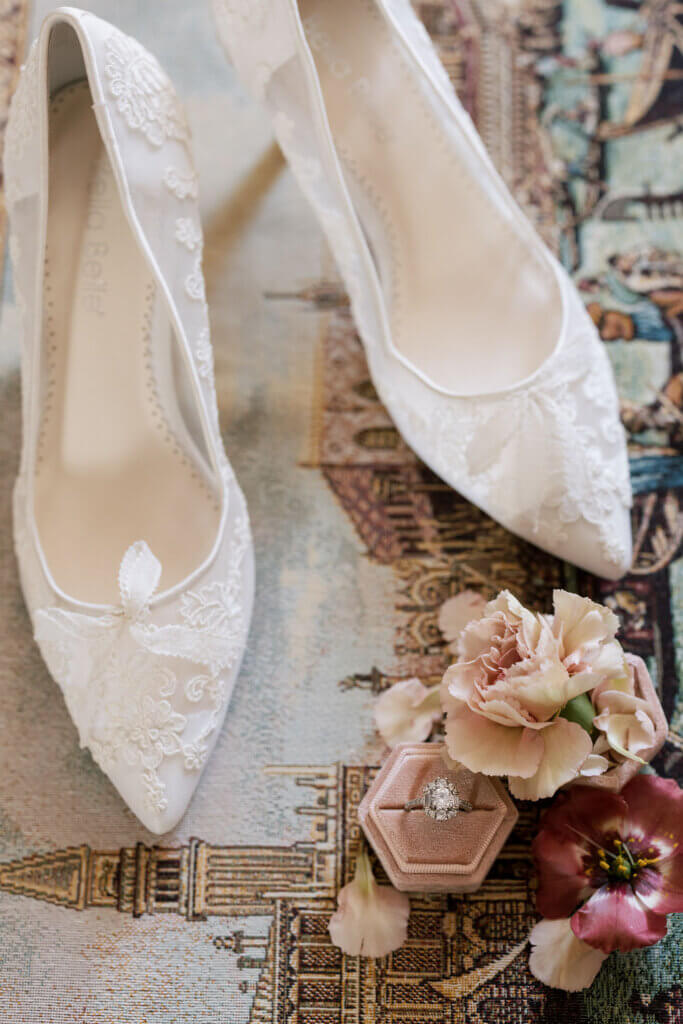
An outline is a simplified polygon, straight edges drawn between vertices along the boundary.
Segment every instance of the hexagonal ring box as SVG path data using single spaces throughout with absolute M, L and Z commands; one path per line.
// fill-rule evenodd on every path
M 430 892 L 474 892 L 480 887 L 517 821 L 518 813 L 500 780 L 473 773 L 463 767 L 448 769 L 442 757 L 443 745 L 430 743 L 400 745 L 392 751 L 360 804 L 359 819 L 367 839 L 374 849 L 392 884 L 401 891 Z M 420 798 L 425 786 L 439 777 L 455 784 L 461 800 L 472 804 L 472 811 L 461 810 L 448 821 L 434 820 L 421 810 L 405 810 L 405 803 Z

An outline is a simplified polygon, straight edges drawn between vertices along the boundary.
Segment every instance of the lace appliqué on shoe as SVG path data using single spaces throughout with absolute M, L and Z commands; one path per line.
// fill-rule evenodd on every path
M 387 351 L 386 324 L 369 283 L 372 261 L 348 211 L 346 197 L 318 138 L 307 131 L 305 112 L 290 104 L 285 111 L 276 86 L 266 95 L 279 144 L 325 232 L 343 278 L 377 389 L 402 434 L 414 440 L 434 469 L 448 480 L 457 481 L 463 492 L 511 528 L 555 551 L 570 525 L 584 520 L 593 526 L 606 560 L 621 567 L 629 558 L 616 536 L 623 507 L 631 504 L 628 464 L 612 375 L 605 353 L 578 298 L 571 300 L 574 332 L 531 384 L 498 396 L 452 398 L 426 386 Z M 228 0 L 214 0 L 218 23 L 225 22 L 223 40 L 243 78 L 257 94 L 256 68 L 271 71 L 277 66 L 276 48 L 255 26 L 248 6 Z M 474 147 L 485 152 L 468 114 L 460 107 L 447 74 L 428 35 L 408 0 L 377 0 L 406 37 L 416 56 L 447 100 Z M 303 90 L 303 58 L 297 49 Z
M 194 348 L 194 355 L 199 376 L 206 381 L 212 381 L 214 374 L 213 351 L 210 339 L 209 328 L 204 328 L 200 333 Z
M 40 610 L 35 614 L 35 637 L 50 671 L 62 689 L 70 713 L 78 729 L 81 745 L 90 749 L 96 762 L 108 773 L 123 764 L 140 770 L 149 806 L 162 813 L 169 803 L 158 771 L 167 757 L 180 756 L 187 771 L 199 771 L 208 757 L 209 739 L 220 721 L 226 697 L 227 673 L 236 666 L 244 641 L 246 622 L 241 599 L 242 562 L 250 540 L 246 512 L 240 509 L 232 534 L 232 547 L 226 580 L 210 584 L 181 596 L 180 624 L 153 625 L 149 605 L 160 578 L 161 566 L 144 541 L 134 544 L 124 556 L 119 577 L 121 607 L 98 617 L 52 608 Z M 182 689 L 172 661 L 189 661 L 200 670 Z M 181 701 L 201 706 L 201 726 L 189 729 L 189 707 L 183 714 Z
M 397 387 L 382 396 L 400 428 L 430 438 L 430 461 L 444 476 L 461 480 L 464 491 L 495 516 L 504 517 L 507 525 L 550 549 L 567 538 L 562 529 L 583 520 L 596 528 L 604 557 L 612 564 L 623 565 L 629 556 L 617 540 L 614 520 L 621 507 L 631 507 L 631 494 L 628 462 L 618 415 L 618 403 L 608 360 L 578 299 L 573 303 L 574 332 L 533 382 L 504 394 L 471 398 L 449 397 L 430 391 L 424 401 L 408 404 Z
M 184 173 L 179 170 L 176 167 L 170 166 L 165 169 L 163 181 L 166 186 L 173 195 L 180 200 L 190 199 L 195 200 L 198 198 L 198 177 L 196 172 Z
M 175 236 L 176 240 L 191 252 L 192 252 L 202 247 L 202 234 L 201 229 L 197 223 L 191 217 L 181 217 L 176 220 L 175 227 Z
M 193 269 L 190 274 L 186 277 L 184 285 L 188 297 L 194 301 L 206 303 L 205 283 L 202 270 L 201 251 L 196 253 Z
M 603 553 L 609 562 L 623 562 L 627 556 L 615 541 L 611 518 L 619 506 L 631 507 L 630 479 L 613 380 L 607 358 L 580 308 L 574 334 L 535 382 L 493 402 L 479 403 L 472 420 L 474 435 L 466 451 L 469 474 L 473 477 L 489 474 L 490 493 L 498 506 L 515 510 L 519 521 L 530 522 L 533 534 L 546 545 L 558 537 L 558 523 L 565 526 L 584 520 L 598 529 Z
M 39 123 L 39 91 L 37 79 L 38 67 L 38 54 L 37 41 L 34 41 L 30 49 L 11 102 L 6 131 L 4 151 L 5 183 L 5 191 L 7 202 L 11 206 L 24 196 L 30 194 L 37 185 L 38 166 L 35 160 L 24 162 L 29 166 L 22 166 L 29 145 L 36 139 Z
M 206 302 L 205 285 L 201 263 L 203 240 L 201 228 L 191 217 L 179 217 L 175 223 L 175 239 L 190 252 L 194 253 L 194 263 L 192 271 L 185 279 L 185 290 L 189 298 L 195 301 Z
M 140 131 L 153 146 L 159 147 L 169 138 L 185 143 L 189 140 L 189 131 L 182 107 L 168 78 L 152 55 L 135 40 L 115 30 L 106 40 L 104 67 L 110 93 L 115 101 L 116 108 L 131 130 Z

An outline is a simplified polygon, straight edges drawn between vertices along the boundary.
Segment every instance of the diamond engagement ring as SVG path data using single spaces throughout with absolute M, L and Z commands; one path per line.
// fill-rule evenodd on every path
M 420 797 L 409 801 L 405 805 L 405 810 L 421 809 L 429 817 L 439 822 L 447 821 L 454 817 L 461 811 L 469 812 L 473 809 L 470 803 L 460 798 L 456 786 L 445 777 L 439 777 L 425 785 Z

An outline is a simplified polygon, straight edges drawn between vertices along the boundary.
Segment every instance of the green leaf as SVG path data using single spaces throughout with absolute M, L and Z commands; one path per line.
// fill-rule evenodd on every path
M 595 715 L 595 710 L 590 699 L 586 693 L 578 695 L 568 702 L 560 712 L 560 716 L 579 725 L 592 736 L 595 732 L 593 722 Z

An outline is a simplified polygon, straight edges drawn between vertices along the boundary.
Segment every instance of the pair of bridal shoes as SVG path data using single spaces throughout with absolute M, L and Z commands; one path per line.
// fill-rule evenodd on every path
M 143 824 L 157 834 L 172 829 L 185 812 L 220 730 L 246 645 L 254 588 L 253 555 L 246 504 L 220 440 L 202 262 L 202 238 L 188 125 L 168 77 L 142 45 L 90 13 L 63 7 L 48 16 L 22 70 L 7 125 L 4 165 L 15 289 L 23 311 L 22 393 L 23 447 L 14 500 L 15 543 L 25 599 L 43 658 L 62 691 L 80 739 Z M 346 285 L 375 386 L 407 443 L 440 477 L 512 531 L 599 576 L 617 578 L 628 569 L 631 553 L 628 465 L 614 382 L 602 345 L 568 276 L 535 234 L 500 179 L 409 4 L 403 0 L 215 0 L 214 12 L 222 40 L 243 81 L 272 112 L 274 132 L 329 241 Z

